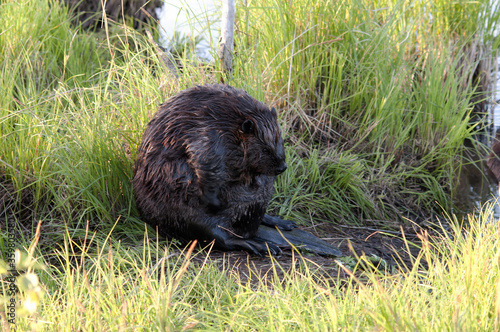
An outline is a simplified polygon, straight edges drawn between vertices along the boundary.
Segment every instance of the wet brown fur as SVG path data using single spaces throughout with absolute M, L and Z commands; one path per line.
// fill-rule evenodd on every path
M 200 241 L 214 241 L 217 247 L 228 250 L 243 249 L 259 254 L 267 252 L 266 242 L 254 237 L 260 224 L 277 225 L 285 229 L 291 229 L 294 223 L 264 214 L 273 193 L 275 177 L 286 169 L 283 142 L 275 110 L 256 100 L 243 91 L 224 85 L 204 85 L 184 90 L 161 105 L 145 130 L 138 152 L 133 182 L 137 205 L 145 221 L 157 228 L 161 235 L 187 241 L 196 239 Z M 272 253 L 278 253 L 280 249 L 267 242 Z

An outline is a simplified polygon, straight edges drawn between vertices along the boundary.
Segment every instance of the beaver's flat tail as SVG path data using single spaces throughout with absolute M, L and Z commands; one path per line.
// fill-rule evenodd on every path
M 300 250 L 304 250 L 323 256 L 329 256 L 338 257 L 343 255 L 339 249 L 335 247 L 308 232 L 295 228 L 288 231 L 284 231 L 271 227 L 261 225 L 257 231 L 256 238 L 272 243 L 281 248 L 291 248 L 290 243 L 291 244 Z

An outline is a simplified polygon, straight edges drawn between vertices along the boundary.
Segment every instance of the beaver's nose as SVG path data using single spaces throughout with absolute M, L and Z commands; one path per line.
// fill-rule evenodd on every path
M 282 162 L 284 163 L 281 163 L 279 167 L 276 170 L 276 175 L 278 175 L 284 172 L 287 168 L 288 167 L 286 163 Z

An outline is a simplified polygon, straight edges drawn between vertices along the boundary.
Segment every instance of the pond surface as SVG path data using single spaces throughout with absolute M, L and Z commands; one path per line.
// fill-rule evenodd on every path
M 455 201 L 458 207 L 457 214 L 463 214 L 480 210 L 483 205 L 489 203 L 493 204 L 493 217 L 496 219 L 500 218 L 500 195 L 498 182 L 488 175 L 488 169 L 486 165 L 486 159 L 489 155 L 482 155 L 475 158 L 477 162 L 463 167 L 459 185 L 455 197 Z M 496 62 L 491 73 L 493 82 L 491 87 L 492 91 L 488 105 L 488 122 L 491 123 L 490 129 L 480 138 L 482 143 L 491 148 L 495 134 L 500 128 L 500 57 L 496 57 Z
M 199 37 L 200 40 L 196 48 L 197 54 L 201 59 L 209 61 L 213 60 L 212 50 L 216 49 L 220 32 L 221 7 L 220 0 L 165 0 L 164 6 L 157 9 L 157 13 L 160 23 L 160 44 L 167 48 L 171 45 L 172 39 L 175 33 L 179 33 L 181 38 L 190 38 Z

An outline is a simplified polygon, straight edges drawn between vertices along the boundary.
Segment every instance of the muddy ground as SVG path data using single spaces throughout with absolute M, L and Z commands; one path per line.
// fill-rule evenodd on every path
M 360 272 L 364 269 L 356 268 L 357 257 L 365 256 L 382 272 L 394 273 L 398 267 L 405 266 L 411 267 L 420 250 L 420 239 L 418 234 L 423 231 L 410 228 L 400 231 L 380 230 L 368 227 L 343 226 L 323 225 L 315 229 L 307 228 L 302 228 L 341 250 L 343 255 L 339 257 L 332 257 L 322 256 L 303 251 L 294 251 L 285 248 L 279 257 L 261 257 L 242 251 L 227 252 L 214 249 L 210 250 L 199 248 L 195 249 L 192 259 L 192 264 L 196 266 L 202 266 L 208 254 L 210 261 L 215 261 L 220 268 L 227 271 L 243 283 L 248 281 L 257 282 L 261 279 L 267 280 L 274 279 L 276 273 L 280 280 L 290 271 L 306 264 L 310 271 L 314 271 L 317 276 L 323 276 L 334 280 L 348 278 L 346 271 L 339 267 L 339 262 L 351 270 Z M 180 257 L 186 252 L 185 248 L 174 249 Z M 4 214 L 0 219 L 0 223 L 4 226 L 7 221 Z M 279 269 L 273 269 L 274 262 L 278 263 Z M 162 239 L 160 243 L 164 242 L 167 246 L 167 241 Z
M 229 271 L 229 273 L 234 274 L 244 283 L 250 279 L 256 282 L 256 274 L 265 279 L 273 279 L 276 271 L 280 279 L 290 270 L 302 264 L 307 264 L 310 270 L 329 278 L 335 279 L 339 278 L 343 279 L 348 277 L 347 273 L 339 266 L 338 261 L 351 270 L 356 266 L 357 257 L 364 255 L 369 258 L 370 262 L 381 271 L 393 272 L 403 264 L 409 267 L 413 264 L 415 256 L 419 253 L 421 242 L 416 230 L 412 228 L 403 229 L 399 231 L 380 230 L 368 227 L 342 226 L 333 226 L 329 225 L 313 229 L 303 228 L 321 238 L 327 242 L 339 248 L 343 252 L 343 257 L 326 257 L 304 252 L 298 253 L 288 249 L 284 249 L 282 255 L 278 257 L 259 257 L 243 251 L 226 252 L 218 250 L 213 250 L 209 253 L 210 258 Z M 198 252 L 192 260 L 201 265 L 207 254 Z M 273 259 L 282 267 L 273 271 Z M 407 242 L 403 241 L 403 231 Z M 358 273 L 363 269 L 357 268 Z

